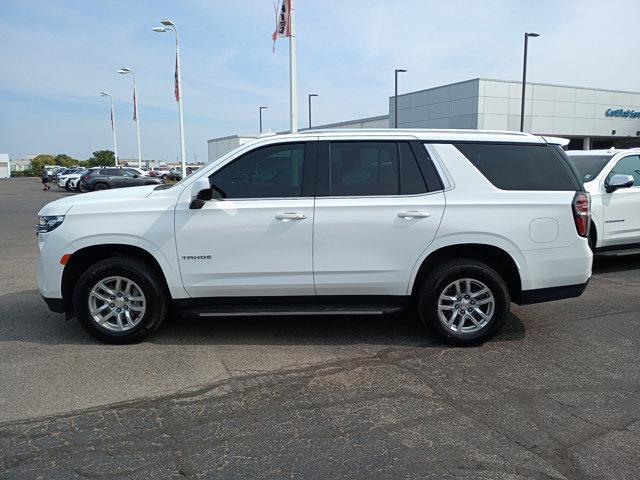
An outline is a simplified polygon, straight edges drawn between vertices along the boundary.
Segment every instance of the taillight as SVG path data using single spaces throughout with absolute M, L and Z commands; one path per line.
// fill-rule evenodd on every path
M 82 179 L 83 180 L 87 181 L 91 178 L 90 177 L 89 175 L 85 175 L 87 176 L 83 176 Z
M 574 197 L 572 204 L 573 213 L 577 232 L 580 237 L 587 237 L 589 233 L 590 222 L 591 218 L 590 211 L 590 197 L 588 193 L 584 192 L 577 192 Z

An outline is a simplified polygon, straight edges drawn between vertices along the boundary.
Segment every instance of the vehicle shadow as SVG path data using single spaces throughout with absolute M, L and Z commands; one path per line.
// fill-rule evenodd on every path
M 594 255 L 593 274 L 599 274 L 619 272 L 623 271 L 640 270 L 640 252 L 634 250 L 629 253 L 625 252 L 600 254 Z
M 158 345 L 350 345 L 365 344 L 410 347 L 444 347 L 443 343 L 425 330 L 414 313 L 408 311 L 398 314 L 379 316 L 358 316 L 244 317 L 222 317 L 214 319 L 199 319 L 183 318 L 174 313 L 165 322 L 146 342 Z M 60 344 L 74 345 L 89 344 L 99 344 L 83 330 L 75 319 L 66 321 L 62 315 L 49 312 L 35 289 L 0 296 L 0 345 L 4 342 L 22 342 L 51 345 Z M 525 337 L 525 325 L 520 318 L 512 314 L 503 329 L 493 341 L 516 341 Z

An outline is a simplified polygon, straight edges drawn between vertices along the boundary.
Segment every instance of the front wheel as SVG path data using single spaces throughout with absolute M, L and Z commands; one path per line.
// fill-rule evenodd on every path
M 429 274 L 420 287 L 417 299 L 418 312 L 425 326 L 439 338 L 450 344 L 460 346 L 470 346 L 484 342 L 497 333 L 502 326 L 509 313 L 510 301 L 508 289 L 504 281 L 498 273 L 486 264 L 470 259 L 461 259 L 445 262 Z
M 94 190 L 96 190 L 96 191 L 109 189 L 109 186 L 105 183 L 99 183 L 95 184 Z
M 115 344 L 132 343 L 139 341 L 156 330 L 167 315 L 168 305 L 167 294 L 159 274 L 149 265 L 139 260 L 127 257 L 116 257 L 101 261 L 91 267 L 81 275 L 75 288 L 73 296 L 74 311 L 81 325 L 89 334 L 102 341 Z

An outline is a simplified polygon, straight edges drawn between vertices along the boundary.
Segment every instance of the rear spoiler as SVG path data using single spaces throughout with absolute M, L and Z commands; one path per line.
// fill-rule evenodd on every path
M 542 136 L 542 137 L 547 143 L 555 145 L 558 145 L 564 148 L 565 147 L 569 144 L 570 140 L 565 138 L 548 136 Z

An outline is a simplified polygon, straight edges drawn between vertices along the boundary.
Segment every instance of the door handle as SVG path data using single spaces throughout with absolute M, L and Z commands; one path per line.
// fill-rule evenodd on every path
M 406 219 L 415 218 L 425 218 L 430 217 L 430 213 L 426 212 L 418 211 L 403 211 L 398 213 L 398 217 Z
M 308 215 L 305 213 L 282 213 L 274 215 L 276 219 L 285 221 L 292 220 L 302 220 L 308 218 Z

